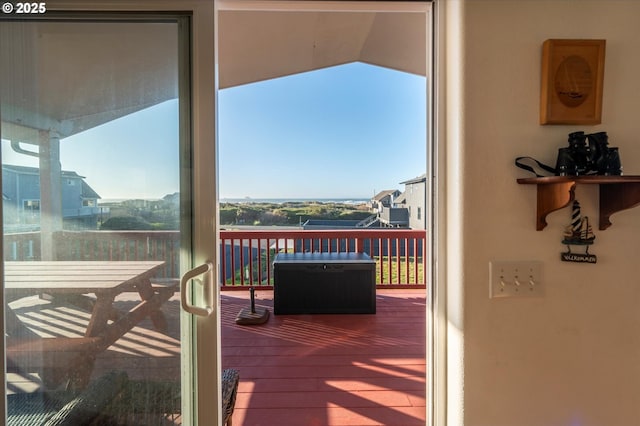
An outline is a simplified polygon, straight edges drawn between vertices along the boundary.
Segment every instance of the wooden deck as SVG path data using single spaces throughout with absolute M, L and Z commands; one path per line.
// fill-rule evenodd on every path
M 297 315 L 275 316 L 271 313 L 273 291 L 256 291 L 256 306 L 268 308 L 271 312 L 269 320 L 263 325 L 237 325 L 234 320 L 241 309 L 249 307 L 249 291 L 224 291 L 221 298 L 222 340 L 222 368 L 236 368 L 240 374 L 240 384 L 233 421 L 234 426 L 264 425 L 297 426 L 380 425 L 407 426 L 425 424 L 425 290 L 377 290 L 377 315 Z M 170 318 L 177 318 L 179 300 L 175 296 L 162 307 L 170 319 L 168 335 L 155 331 L 148 320 L 133 329 L 98 357 L 93 378 L 113 369 L 124 370 L 134 379 L 170 380 L 179 376 L 179 325 Z M 62 329 L 69 336 L 81 335 L 83 322 L 88 320 L 88 314 L 65 306 L 44 306 L 32 315 L 27 307 L 18 313 L 33 322 L 40 330 Z M 32 391 L 39 385 L 34 378 L 9 374 L 8 392 Z M 34 304 L 45 304 L 49 302 L 35 299 Z M 134 302 L 122 300 L 123 307 Z
M 241 380 L 233 421 L 235 425 L 325 426 L 354 425 L 392 425 L 399 426 L 424 425 L 426 417 L 425 390 L 425 290 L 378 290 L 377 295 L 377 315 L 297 315 L 271 316 L 264 325 L 243 326 L 235 324 L 235 318 L 242 307 L 248 307 L 248 293 L 226 292 L 222 297 L 222 367 L 239 369 Z M 256 306 L 272 308 L 272 292 L 256 291 Z

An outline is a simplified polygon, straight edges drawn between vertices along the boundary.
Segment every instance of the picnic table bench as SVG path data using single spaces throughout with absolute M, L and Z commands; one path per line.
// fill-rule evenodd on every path
M 19 369 L 27 369 L 35 358 L 41 359 L 42 379 L 47 387 L 54 388 L 66 380 L 71 380 L 74 386 L 83 387 L 88 382 L 96 355 L 105 350 L 145 318 L 149 317 L 157 330 L 166 332 L 167 322 L 160 308 L 178 289 L 178 280 L 163 281 L 153 284 L 151 279 L 163 265 L 163 261 L 29 261 L 23 262 L 5 262 L 5 296 L 9 302 L 28 296 L 39 294 L 50 295 L 55 300 L 59 300 L 89 309 L 91 315 L 83 337 L 43 337 L 28 328 L 11 309 L 6 309 L 7 356 L 8 364 Z M 139 294 L 140 302 L 127 312 L 121 312 L 114 307 L 114 300 L 118 295 L 131 292 Z M 42 353 L 41 357 L 34 357 L 33 352 Z

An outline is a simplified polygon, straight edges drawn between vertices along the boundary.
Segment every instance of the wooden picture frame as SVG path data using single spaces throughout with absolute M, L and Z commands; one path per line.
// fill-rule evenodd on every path
M 592 125 L 601 123 L 605 48 L 606 40 L 584 39 L 549 39 L 543 42 L 540 117 L 540 124 L 567 124 Z

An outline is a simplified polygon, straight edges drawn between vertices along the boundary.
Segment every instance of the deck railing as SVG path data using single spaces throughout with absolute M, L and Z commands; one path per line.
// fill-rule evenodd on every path
M 273 286 L 273 260 L 278 253 L 291 252 L 355 252 L 366 253 L 376 260 L 376 283 L 378 287 L 403 287 L 422 288 L 426 286 L 426 231 L 390 229 L 351 230 L 333 230 L 311 231 L 307 230 L 239 231 L 220 231 L 221 244 L 224 248 L 221 252 L 221 274 L 225 287 L 266 286 Z
M 142 260 L 162 260 L 166 262 L 165 266 L 157 273 L 157 277 L 166 277 L 175 278 L 179 277 L 179 262 L 180 244 L 178 231 L 61 231 L 53 234 L 54 251 L 54 259 L 59 261 L 76 260 L 88 261 L 93 260 L 125 261 Z M 4 234 L 4 260 L 41 260 L 41 240 L 39 232 Z
M 270 288 L 273 284 L 273 260 L 278 253 L 291 252 L 357 252 L 366 253 L 376 261 L 376 283 L 379 287 L 410 288 L 425 288 L 427 279 L 426 256 L 426 231 L 393 229 L 321 230 L 279 230 L 224 230 L 220 232 L 220 266 L 221 286 L 226 289 L 245 288 L 249 286 Z M 159 277 L 179 277 L 179 231 L 63 231 L 54 234 L 56 260 L 165 260 L 166 264 Z M 40 260 L 40 236 L 39 232 L 28 232 L 4 235 L 4 260 Z

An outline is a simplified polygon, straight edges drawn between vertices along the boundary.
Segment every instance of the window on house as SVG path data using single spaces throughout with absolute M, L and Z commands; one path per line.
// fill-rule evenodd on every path
M 96 205 L 96 200 L 92 199 L 84 199 L 82 203 L 83 207 L 95 207 Z
M 417 219 L 420 220 L 421 218 L 421 207 L 417 207 Z
M 23 203 L 23 209 L 27 211 L 39 211 L 40 209 L 40 200 L 24 200 Z

